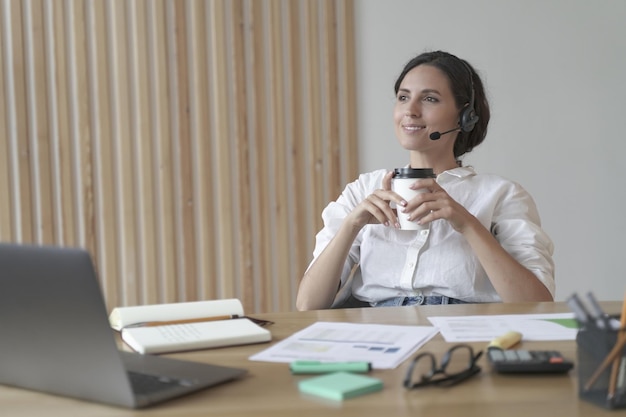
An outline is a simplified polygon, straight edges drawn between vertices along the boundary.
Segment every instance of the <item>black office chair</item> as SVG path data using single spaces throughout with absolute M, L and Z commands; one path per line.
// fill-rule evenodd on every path
M 355 275 L 360 274 L 360 268 L 357 264 L 352 270 L 351 274 L 346 282 L 339 290 L 330 308 L 332 309 L 355 308 L 368 307 L 372 307 L 369 303 L 359 300 L 352 295 L 352 281 Z

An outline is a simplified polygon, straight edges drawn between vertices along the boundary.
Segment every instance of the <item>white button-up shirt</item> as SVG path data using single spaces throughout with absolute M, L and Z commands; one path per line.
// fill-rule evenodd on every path
M 374 302 L 396 297 L 426 295 L 442 295 L 470 302 L 494 302 L 501 301 L 484 270 L 467 241 L 444 220 L 432 221 L 428 230 L 405 231 L 382 225 L 366 225 L 354 240 L 340 279 L 345 283 L 355 265 L 361 264 L 351 283 L 353 296 L 364 301 Z M 532 197 L 518 184 L 495 175 L 476 173 L 471 167 L 460 167 L 441 173 L 437 178 L 438 184 L 455 200 L 461 204 L 491 232 L 506 251 L 537 276 L 554 297 L 555 291 L 553 253 L 553 243 L 541 227 L 540 218 Z M 337 232 L 344 218 L 365 198 L 381 187 L 386 170 L 379 170 L 361 175 L 355 182 L 348 184 L 338 200 L 329 204 L 322 213 L 324 228 L 317 234 L 313 262 Z

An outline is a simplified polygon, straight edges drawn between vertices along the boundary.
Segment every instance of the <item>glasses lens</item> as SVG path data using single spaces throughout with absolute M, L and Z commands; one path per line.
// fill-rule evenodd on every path
M 425 352 L 417 356 L 413 361 L 407 371 L 404 382 L 405 388 L 418 388 L 430 385 L 442 386 L 451 386 L 461 382 L 475 375 L 480 372 L 480 368 L 475 363 L 477 359 L 481 356 L 481 351 L 475 357 L 471 348 L 469 345 L 456 345 L 446 352 L 439 366 L 433 354 L 429 352 Z
M 442 366 L 445 370 L 445 375 L 455 375 L 467 371 L 471 366 L 473 359 L 473 354 L 472 350 L 469 346 L 459 345 L 451 349 L 442 360 Z
M 427 352 L 417 356 L 412 363 L 412 368 L 413 369 L 409 368 L 407 377 L 407 381 L 410 385 L 419 384 L 423 383 L 430 379 L 433 373 L 435 364 L 434 362 L 434 358 L 431 354 Z

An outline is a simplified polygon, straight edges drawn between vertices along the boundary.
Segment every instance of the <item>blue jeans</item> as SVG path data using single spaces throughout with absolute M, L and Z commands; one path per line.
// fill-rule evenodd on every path
M 399 297 L 372 303 L 372 307 L 384 307 L 401 306 L 424 305 L 460 304 L 465 304 L 468 302 L 445 296 L 425 296 L 404 297 Z

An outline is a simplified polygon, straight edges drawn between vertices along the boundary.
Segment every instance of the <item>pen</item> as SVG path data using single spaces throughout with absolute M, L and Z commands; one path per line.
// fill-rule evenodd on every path
M 613 361 L 613 363 L 610 375 L 608 393 L 608 397 L 609 401 L 613 400 L 618 382 L 619 371 L 620 365 L 622 361 L 626 360 L 622 354 L 617 356 Z M 622 306 L 622 311 L 620 319 L 621 329 L 618 333 L 616 345 L 617 346 L 621 345 L 623 347 L 626 341 L 626 330 L 624 329 L 626 326 L 626 295 L 625 295 Z
M 579 323 L 583 324 L 587 324 L 590 320 L 591 316 L 587 310 L 584 306 L 576 293 L 574 293 L 566 300 L 567 304 L 574 313 L 576 319 Z
M 597 327 L 604 329 L 612 328 L 611 324 L 611 320 L 608 314 L 604 312 L 592 292 L 588 292 L 587 295 L 588 300 L 593 312 L 593 316 L 595 320 Z
M 334 372 L 340 371 L 366 373 L 370 371 L 372 367 L 370 362 L 363 361 L 341 362 L 302 361 L 295 361 L 290 363 L 290 369 L 293 374 L 312 374 Z
M 123 327 L 125 328 L 146 327 L 162 326 L 169 325 L 184 324 L 213 321 L 226 320 L 240 318 L 240 315 L 224 315 L 220 316 L 204 317 L 198 318 L 184 319 L 165 321 L 157 321 L 143 322 L 131 324 Z

